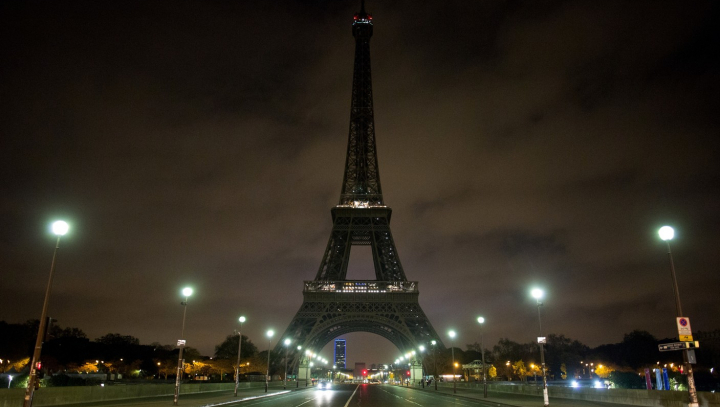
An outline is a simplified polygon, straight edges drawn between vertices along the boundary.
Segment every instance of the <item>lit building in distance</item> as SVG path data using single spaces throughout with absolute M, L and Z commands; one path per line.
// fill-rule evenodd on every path
M 338 369 L 346 369 L 346 339 L 335 339 L 334 364 Z

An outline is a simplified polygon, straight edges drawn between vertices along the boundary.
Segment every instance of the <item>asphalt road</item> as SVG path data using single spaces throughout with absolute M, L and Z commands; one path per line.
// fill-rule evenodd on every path
M 250 406 L 265 407 L 395 407 L 404 406 L 419 407 L 423 406 L 432 407 L 455 406 L 498 406 L 498 403 L 485 402 L 474 400 L 456 398 L 441 394 L 421 391 L 394 386 L 365 384 L 340 384 L 329 390 L 320 390 L 314 389 L 277 395 L 271 397 L 244 401 L 238 406 L 246 407 Z M 222 403 L 215 406 L 232 405 Z

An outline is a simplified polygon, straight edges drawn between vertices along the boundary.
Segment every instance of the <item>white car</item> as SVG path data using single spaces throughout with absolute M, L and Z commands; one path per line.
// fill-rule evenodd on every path
M 317 388 L 320 390 L 328 390 L 332 388 L 332 383 L 328 381 L 329 382 L 318 382 L 318 384 Z

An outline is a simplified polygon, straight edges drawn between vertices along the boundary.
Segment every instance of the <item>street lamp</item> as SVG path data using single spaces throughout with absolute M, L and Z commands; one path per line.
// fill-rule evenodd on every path
M 431 343 L 433 347 L 433 351 L 434 369 L 434 382 L 435 390 L 437 390 L 437 384 L 438 380 L 437 373 L 437 362 L 436 347 L 437 343 L 436 340 L 432 340 Z
M 239 384 L 240 361 L 241 357 L 241 349 L 242 335 L 241 333 L 242 329 L 242 325 L 247 319 L 243 316 L 239 317 L 240 327 L 238 331 L 238 339 L 239 343 L 238 350 L 237 364 L 236 373 L 236 379 L 235 383 L 234 396 L 237 397 L 237 395 Z
M 483 390 L 484 398 L 487 398 L 487 388 L 486 373 L 486 369 L 484 355 L 484 336 L 483 325 L 486 320 L 482 317 L 478 317 L 477 320 L 480 325 L 481 329 L 481 350 L 480 348 L 482 358 L 483 376 Z
M 659 237 L 666 242 L 671 269 L 671 274 L 673 282 L 673 289 L 675 298 L 676 312 L 678 319 L 683 317 L 675 269 L 669 241 L 674 238 L 674 229 L 669 226 L 663 226 L 658 230 Z M 690 401 L 687 407 L 699 407 L 698 403 L 697 390 L 696 390 L 692 366 L 689 362 L 688 349 L 683 349 L 683 361 L 684 367 L 687 373 L 689 396 Z
M 542 339 L 542 335 L 541 318 L 540 307 L 544 304 L 540 301 L 544 296 L 544 291 L 538 288 L 533 288 L 531 291 L 531 296 L 536 299 L 537 303 L 540 336 L 538 338 L 538 342 L 540 346 L 541 360 L 542 369 L 543 385 L 543 398 L 544 406 L 549 406 L 549 401 L 547 385 L 546 372 L 544 356 L 544 338 Z
M 292 341 L 288 338 L 284 339 L 284 344 L 286 348 L 285 361 L 285 368 L 284 381 L 283 388 L 286 389 L 287 377 L 287 372 L 288 352 L 289 346 L 291 342 Z
M 266 334 L 268 338 L 268 350 L 267 363 L 267 367 L 265 385 L 265 393 L 269 392 L 268 391 L 268 381 L 270 362 L 270 350 L 271 340 L 274 334 L 274 330 L 268 330 Z
M 181 338 L 178 342 L 179 350 L 178 366 L 177 370 L 173 405 L 178 405 L 179 391 L 180 383 L 182 375 L 183 360 L 182 358 L 183 352 L 186 342 L 183 338 L 184 338 L 184 333 L 186 314 L 188 299 L 193 293 L 193 288 L 187 287 L 182 290 L 182 294 L 186 299 L 180 303 L 183 307 L 183 316 L 181 334 Z
M 455 331 L 452 330 L 448 332 L 448 334 L 452 340 L 451 345 L 452 358 L 453 370 L 453 392 L 456 393 L 456 380 L 455 369 L 454 348 L 454 339 L 456 335 Z
M 61 220 L 54 222 L 51 226 L 52 233 L 57 236 L 56 245 L 53 254 L 50 272 L 44 300 L 36 342 L 30 367 L 30 373 L 22 407 L 31 407 L 34 394 L 35 386 L 37 382 L 37 365 L 40 360 L 41 351 L 43 342 L 43 335 L 45 331 L 50 292 L 52 284 L 57 254 L 59 248 L 60 238 L 68 232 L 70 226 L 65 222 Z
M 312 372 L 311 371 L 312 367 L 314 366 L 314 362 L 310 362 L 309 365 L 308 371 Z M 307 376 L 307 370 L 306 373 L 306 387 L 307 385 L 307 379 L 308 381 Z M 312 378 L 312 376 L 310 373 L 310 378 Z
M 297 374 L 295 378 L 296 384 L 296 388 L 299 388 L 299 370 L 298 372 L 298 376 Z M 298 353 L 300 360 L 302 355 L 300 351 L 302 350 L 302 346 L 298 345 L 297 347 Z

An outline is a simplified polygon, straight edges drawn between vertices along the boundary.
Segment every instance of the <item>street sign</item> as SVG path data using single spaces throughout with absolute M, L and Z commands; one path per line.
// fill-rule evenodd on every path
M 681 341 L 693 341 L 691 327 L 689 318 L 685 317 L 676 317 L 679 339 Z
M 696 364 L 697 362 L 697 361 L 694 349 L 692 349 L 687 351 L 688 361 L 688 363 L 692 364 Z
M 699 348 L 699 344 L 698 340 L 693 342 L 679 342 L 662 344 L 658 345 L 659 351 L 675 351 L 679 350 Z
M 185 346 L 186 342 L 186 340 L 183 340 L 181 339 L 177 341 L 177 345 L 178 347 L 182 347 Z
M 539 337 L 537 338 L 538 344 L 545 344 L 547 343 L 546 338 L 547 337 Z

